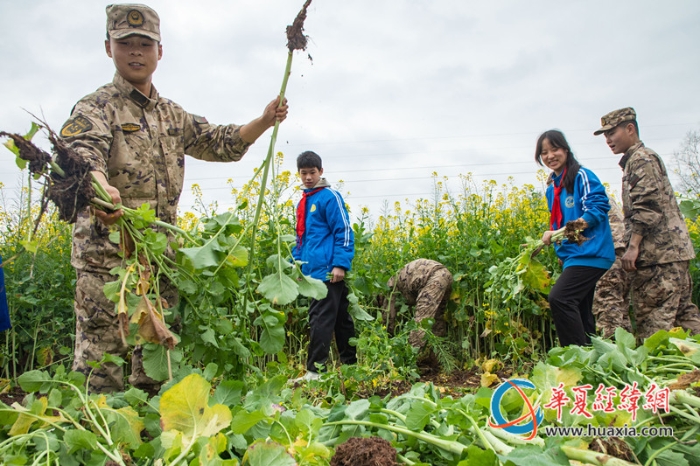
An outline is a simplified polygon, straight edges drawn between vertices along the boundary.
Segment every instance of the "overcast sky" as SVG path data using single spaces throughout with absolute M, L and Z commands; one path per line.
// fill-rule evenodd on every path
M 294 159 L 303 150 L 314 150 L 323 157 L 326 178 L 334 184 L 343 179 L 342 190 L 355 216 L 364 205 L 376 216 L 384 203 L 432 197 L 432 172 L 449 177 L 449 188 L 458 191 L 458 175 L 470 173 L 478 185 L 483 180 L 537 184 L 534 150 L 536 139 L 545 129 L 562 129 L 580 162 L 619 192 L 621 171 L 602 138 L 591 135 L 600 125 L 600 116 L 616 108 L 632 106 L 637 110 L 642 140 L 672 165 L 672 155 L 688 131 L 700 129 L 700 2 L 696 0 L 543 1 L 387 0 L 313 0 L 304 28 L 310 40 L 307 53 L 296 53 L 287 92 L 291 112 L 280 128 L 276 150 L 285 153 L 285 167 L 295 171 Z M 160 15 L 164 54 L 153 79 L 160 94 L 215 123 L 245 123 L 258 116 L 279 91 L 287 55 L 285 30 L 302 6 L 303 0 L 154 0 L 149 3 Z M 25 133 L 33 119 L 26 111 L 41 115 L 58 131 L 78 99 L 113 79 L 114 67 L 104 50 L 106 0 L 0 0 L 0 103 L 0 130 Z M 271 131 L 267 131 L 240 162 L 232 164 L 202 163 L 188 157 L 181 209 L 192 208 L 191 183 L 201 184 L 206 202 L 231 205 L 227 179 L 239 186 L 248 180 L 267 153 Z M 19 173 L 11 153 L 0 156 L 0 180 L 10 189 L 18 185 Z

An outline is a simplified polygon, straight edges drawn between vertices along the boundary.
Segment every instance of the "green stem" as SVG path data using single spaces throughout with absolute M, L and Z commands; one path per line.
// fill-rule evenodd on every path
M 541 447 L 545 446 L 543 439 L 537 436 L 530 440 L 525 440 L 521 437 L 513 434 L 511 434 L 502 429 L 495 429 L 487 425 L 484 429 L 486 431 L 498 438 L 513 445 L 535 445 Z
M 484 447 L 485 448 L 497 452 L 496 449 L 490 440 L 484 435 L 485 433 L 479 427 L 475 420 L 465 412 L 460 409 L 456 409 L 456 411 L 466 418 L 472 426 L 470 430 L 480 439 Z
M 448 441 L 424 432 L 415 432 L 403 427 L 387 424 L 382 424 L 365 421 L 349 420 L 340 421 L 325 423 L 324 426 L 330 426 L 355 425 L 387 430 L 423 441 L 443 450 L 460 456 L 467 447 L 456 441 Z
M 272 133 L 267 155 L 263 163 L 263 172 L 257 204 L 253 221 L 253 226 L 250 247 L 249 261 L 248 266 L 247 275 L 249 283 L 252 274 L 255 254 L 256 233 L 264 201 L 265 193 L 269 171 L 273 158 L 277 135 L 279 127 L 279 121 L 276 121 Z M 279 106 L 284 105 L 284 98 L 289 77 L 291 73 L 291 67 L 293 55 L 291 49 L 288 54 L 285 71 L 279 97 L 280 101 Z M 246 309 L 247 305 L 248 292 L 244 296 L 243 309 Z
M 624 460 L 605 454 L 593 451 L 580 449 L 564 445 L 560 446 L 563 453 L 571 460 L 575 460 L 590 464 L 597 466 L 634 466 L 634 464 Z

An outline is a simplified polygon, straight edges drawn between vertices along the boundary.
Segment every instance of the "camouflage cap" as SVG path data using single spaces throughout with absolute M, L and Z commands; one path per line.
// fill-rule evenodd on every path
M 617 126 L 623 122 L 636 120 L 636 113 L 634 109 L 630 107 L 624 108 L 612 111 L 601 117 L 601 124 L 603 126 L 592 134 L 599 135 Z
M 133 35 L 142 35 L 157 41 L 161 41 L 160 32 L 160 20 L 158 14 L 148 6 L 140 4 L 111 4 L 106 7 L 107 19 L 107 33 L 111 38 L 118 39 Z

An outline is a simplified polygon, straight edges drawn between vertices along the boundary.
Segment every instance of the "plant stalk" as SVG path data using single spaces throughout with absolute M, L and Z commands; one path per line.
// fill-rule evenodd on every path
M 256 234 L 259 221 L 265 196 L 265 191 L 270 168 L 272 163 L 279 125 L 279 120 L 275 122 L 271 137 L 267 155 L 263 163 L 263 171 L 259 194 L 253 221 L 253 226 L 250 247 L 248 268 L 247 272 L 248 282 L 250 282 L 250 278 L 252 274 L 255 254 Z M 288 55 L 282 84 L 279 95 L 280 101 L 279 106 L 282 106 L 284 102 L 287 84 L 291 73 L 291 66 L 293 57 L 293 53 L 290 49 Z M 243 308 L 246 310 L 248 294 L 247 292 L 244 297 Z

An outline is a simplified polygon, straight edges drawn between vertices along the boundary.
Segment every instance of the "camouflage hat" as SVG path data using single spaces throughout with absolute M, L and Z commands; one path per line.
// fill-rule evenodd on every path
M 624 108 L 612 111 L 601 117 L 601 123 L 602 127 L 594 132 L 594 135 L 599 135 L 613 128 L 626 121 L 632 121 L 636 120 L 636 113 L 634 109 L 630 107 Z
M 142 35 L 157 41 L 161 40 L 159 27 L 160 21 L 158 14 L 148 6 L 140 4 L 111 4 L 106 7 L 107 19 L 107 33 L 111 38 L 118 39 L 133 35 Z

